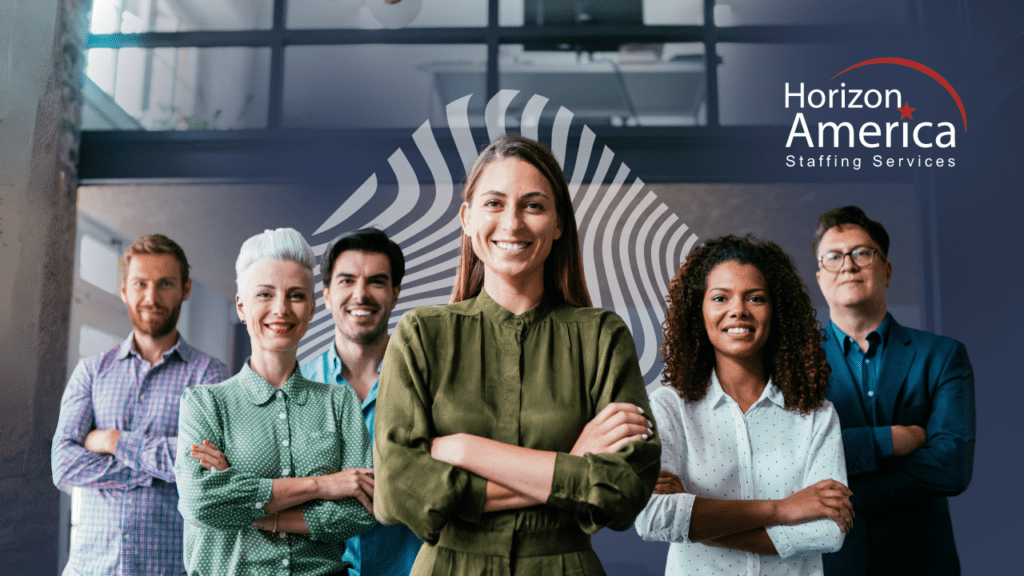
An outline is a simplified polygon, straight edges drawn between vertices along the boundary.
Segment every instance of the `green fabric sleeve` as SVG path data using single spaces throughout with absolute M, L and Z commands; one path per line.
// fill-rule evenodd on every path
M 208 387 L 198 386 L 186 390 L 180 402 L 178 451 L 176 456 L 175 471 L 179 496 L 179 510 L 186 521 L 192 521 L 217 529 L 239 529 L 248 527 L 256 520 L 264 516 L 263 506 L 270 500 L 273 480 L 266 478 L 257 478 L 231 467 L 223 471 L 206 470 L 197 460 L 189 456 L 192 444 L 199 444 L 205 439 L 219 446 L 224 446 L 223 429 L 216 399 Z
M 633 340 L 627 327 L 619 317 L 610 312 L 603 318 L 597 342 L 597 363 L 591 393 L 595 403 L 595 415 L 612 402 L 626 402 L 639 406 L 655 426 L 654 433 L 646 440 L 629 442 L 612 454 L 586 454 L 581 457 L 558 453 L 548 505 L 575 511 L 578 523 L 585 532 L 592 533 L 605 525 L 619 531 L 628 528 L 645 506 L 652 492 L 660 470 L 661 447 L 643 383 Z
M 376 464 L 375 512 L 384 522 L 405 524 L 425 542 L 436 543 L 443 528 L 453 516 L 469 522 L 478 522 L 482 513 L 486 491 L 486 480 L 465 471 L 430 457 L 429 442 L 432 436 L 432 396 L 429 383 L 431 376 L 419 323 L 414 312 L 403 317 L 389 345 L 382 364 L 378 394 L 375 434 L 377 455 Z M 439 358 L 451 357 L 452 341 L 431 341 L 433 356 Z
M 372 528 L 375 523 L 374 518 L 362 504 L 354 498 L 345 498 L 337 501 L 314 500 L 303 504 L 301 508 L 312 539 L 339 542 Z M 346 431 L 341 442 L 341 468 L 372 468 L 372 446 L 369 435 L 364 424 L 357 396 L 350 387 L 338 387 L 332 390 L 333 409 L 337 431 Z M 346 426 L 352 422 L 357 422 L 359 426 Z

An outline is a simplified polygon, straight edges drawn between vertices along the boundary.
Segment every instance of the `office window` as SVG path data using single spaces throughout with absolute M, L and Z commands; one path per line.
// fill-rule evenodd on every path
M 89 31 L 94 34 L 191 31 L 198 30 L 232 30 L 263 29 L 270 28 L 273 0 L 93 0 Z

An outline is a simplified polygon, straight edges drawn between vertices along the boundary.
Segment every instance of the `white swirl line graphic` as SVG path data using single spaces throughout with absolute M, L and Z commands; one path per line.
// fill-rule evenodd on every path
M 538 132 L 539 126 L 539 120 L 543 110 L 549 100 L 545 97 L 540 95 L 533 95 L 527 103 L 523 110 L 522 119 L 522 133 L 525 137 L 540 141 Z
M 419 182 L 413 169 L 403 151 L 399 149 L 387 160 L 398 180 L 398 194 L 390 206 L 376 218 L 370 221 L 369 226 L 385 230 L 393 225 L 413 207 L 417 202 L 420 192 Z
M 668 295 L 668 282 L 671 276 L 666 276 L 666 267 L 671 269 L 672 263 L 667 263 L 663 266 L 662 256 L 667 253 L 663 248 L 663 241 L 667 233 L 679 218 L 674 213 L 670 213 L 668 218 L 658 229 L 651 244 L 653 250 L 655 279 L 658 285 L 658 293 L 664 295 Z M 669 275 L 674 276 L 673 272 L 669 270 Z
M 575 208 L 577 224 L 580 229 L 581 234 L 586 223 L 590 221 L 587 214 L 589 207 L 597 196 L 600 188 L 611 165 L 614 154 L 606 145 L 604 148 L 593 178 L 589 187 L 581 203 Z
M 638 285 L 633 271 L 635 267 L 630 265 L 629 240 L 633 230 L 642 212 L 655 201 L 656 196 L 652 191 L 647 194 L 626 220 L 619 243 L 621 268 L 625 273 L 630 293 L 639 299 L 643 297 Z M 641 367 L 654 361 L 655 347 L 651 344 L 657 342 L 654 326 L 648 314 L 639 314 L 643 337 L 643 352 L 640 356 Z M 638 180 L 634 187 L 639 194 L 642 187 L 642 181 Z M 633 305 L 638 308 L 646 302 L 637 302 Z M 644 260 L 638 259 L 634 264 L 641 265 Z
M 468 111 L 469 101 L 473 94 L 471 94 L 450 103 L 446 107 L 446 115 L 450 131 L 454 139 L 455 144 L 461 158 L 465 173 L 468 174 L 479 152 L 476 148 L 472 135 L 469 123 L 469 115 Z
M 619 169 L 596 209 L 594 216 L 586 220 L 587 224 L 586 233 L 583 240 L 584 244 L 583 252 L 585 260 L 588 256 L 596 260 L 595 244 L 601 230 L 607 231 L 613 229 L 609 226 L 605 225 L 604 216 L 607 209 L 611 204 L 626 178 L 630 169 L 621 163 Z M 591 291 L 595 306 L 600 306 L 600 291 L 596 288 L 601 285 L 598 282 L 596 266 L 585 266 L 585 271 L 588 287 L 592 287 Z M 614 270 L 609 251 L 603 261 L 610 269 Z M 603 223 L 600 230 L 590 231 L 596 226 L 590 226 L 589 223 Z
M 657 246 L 657 242 L 648 241 L 655 223 L 668 211 L 668 207 L 661 202 L 648 217 L 644 218 L 643 222 L 634 245 L 635 261 L 638 265 L 642 262 L 647 263 L 640 275 L 645 290 L 644 294 L 648 295 L 647 304 L 650 310 L 660 310 L 664 301 L 667 291 L 660 289 L 656 289 L 652 283 L 652 278 L 655 277 L 660 258 L 657 250 L 650 251 L 650 247 Z M 659 314 L 655 319 L 660 327 L 663 317 Z
M 313 234 L 317 235 L 336 226 L 349 216 L 357 211 L 370 201 L 377 189 L 377 177 L 375 172 L 323 223 Z M 318 246 L 313 249 L 319 248 L 322 252 L 323 246 Z
M 581 134 L 577 156 L 573 174 L 568 186 L 570 197 L 575 200 L 576 195 L 584 177 L 588 166 L 594 142 L 596 137 L 594 133 L 590 130 L 588 126 L 584 126 Z
M 400 244 L 415 236 L 443 218 L 452 200 L 454 188 L 451 174 L 435 139 L 428 120 L 412 135 L 418 149 L 426 161 L 435 185 L 435 196 L 434 201 L 423 217 L 404 229 L 396 233 L 391 239 Z M 429 238 L 425 244 L 431 243 Z M 413 172 L 410 165 L 409 171 Z M 414 172 L 411 176 L 415 178 Z
M 614 232 L 623 214 L 623 210 L 615 210 L 610 212 L 611 218 L 607 225 L 600 231 L 603 233 L 602 252 L 606 273 L 609 269 L 623 271 L 629 276 L 631 268 L 628 264 L 628 260 L 621 262 L 616 266 L 613 253 L 613 249 L 616 242 L 621 245 L 626 239 L 625 235 L 616 238 Z M 611 308 L 624 311 L 628 309 L 619 281 L 610 281 L 606 283 L 611 293 Z M 638 178 L 627 194 L 627 198 L 632 198 L 642 190 L 643 182 Z M 605 306 L 603 299 L 598 298 L 594 305 Z M 604 207 L 610 206 L 612 202 L 607 202 Z M 616 193 L 611 193 L 608 197 L 614 197 Z M 596 266 L 592 266 L 588 269 L 596 269 Z
M 574 114 L 564 107 L 560 107 L 557 113 L 553 124 L 551 150 L 560 167 L 564 168 L 565 155 L 570 125 Z
M 485 120 L 488 133 L 489 141 L 493 141 L 507 130 L 505 121 L 508 107 L 514 98 L 520 92 L 517 90 L 503 89 L 494 95 L 485 107 Z
M 581 189 L 593 156 L 596 134 L 584 124 L 579 133 L 569 189 L 575 209 L 588 285 L 595 305 L 612 308 L 626 321 L 637 340 L 639 362 L 647 383 L 654 382 L 660 369 L 657 357 L 668 282 L 698 239 L 681 220 L 650 190 L 640 199 L 645 184 L 639 177 L 625 187 L 631 169 L 620 162 L 609 185 L 603 184 L 615 161 L 615 153 L 604 145 L 585 194 Z M 448 301 L 458 264 L 460 228 L 455 180 L 429 120 L 422 123 L 411 136 L 430 173 L 419 176 L 400 147 L 387 159 L 398 184 L 398 194 L 383 212 L 373 218 L 359 212 L 373 200 L 380 202 L 377 174 L 373 174 L 337 207 L 313 235 L 330 232 L 314 250 L 319 254 L 326 248 L 327 240 L 343 231 L 374 225 L 387 231 L 406 253 L 407 266 L 400 299 L 388 323 L 392 329 L 402 314 L 419 306 L 444 304 Z M 470 121 L 469 103 L 473 95 L 466 95 L 445 106 L 447 125 L 463 168 L 468 172 L 478 153 Z M 307 362 L 324 351 L 335 336 L 330 311 L 323 309 L 322 282 L 317 278 L 317 314 L 299 349 L 300 362 Z M 484 107 L 484 125 L 491 140 L 505 131 L 507 113 L 519 90 L 500 90 Z M 560 106 L 552 124 L 549 145 L 563 170 L 570 143 L 574 113 Z M 533 94 L 524 106 L 518 124 L 525 136 L 544 142 L 538 122 L 550 99 Z M 421 186 L 432 182 L 435 194 L 428 208 L 412 217 L 424 191 Z

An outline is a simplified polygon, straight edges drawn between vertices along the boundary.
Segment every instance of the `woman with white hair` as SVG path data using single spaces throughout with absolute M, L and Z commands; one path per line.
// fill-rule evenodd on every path
M 372 505 L 366 494 L 373 494 L 366 475 L 371 464 L 371 444 L 361 416 L 358 399 L 350 388 L 314 382 L 302 378 L 296 359 L 298 345 L 317 307 L 313 292 L 314 252 L 297 231 L 283 228 L 258 234 L 244 242 L 236 264 L 238 292 L 236 298 L 237 311 L 250 336 L 253 354 L 239 373 L 219 385 L 195 387 L 181 397 L 178 448 L 175 469 L 180 499 L 178 507 L 185 520 L 184 543 L 185 566 L 190 574 L 260 574 L 280 570 L 306 575 L 346 574 L 348 565 L 341 560 L 346 539 L 373 526 Z

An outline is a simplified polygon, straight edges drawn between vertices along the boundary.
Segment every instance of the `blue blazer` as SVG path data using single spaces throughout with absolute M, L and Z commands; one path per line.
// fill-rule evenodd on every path
M 883 368 L 877 387 L 879 409 L 875 423 L 844 357 L 842 345 L 831 327 L 826 328 L 824 346 L 832 371 L 828 396 L 839 415 L 855 514 L 854 527 L 840 552 L 824 555 L 826 575 L 903 574 L 960 574 L 947 499 L 965 490 L 972 476 L 975 436 L 974 374 L 964 346 L 957 340 L 901 326 L 890 317 L 889 335 L 883 352 Z M 884 456 L 885 447 L 876 442 L 876 438 L 887 433 L 891 425 L 919 425 L 927 430 L 927 444 L 905 457 Z

